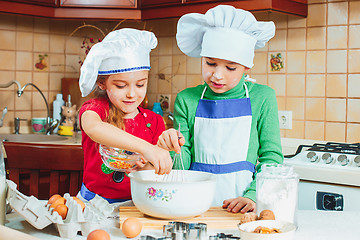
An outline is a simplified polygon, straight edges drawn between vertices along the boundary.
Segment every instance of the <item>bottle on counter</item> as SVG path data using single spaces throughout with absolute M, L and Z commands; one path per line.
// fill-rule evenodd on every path
M 61 120 L 61 115 L 62 107 L 65 103 L 63 99 L 63 95 L 62 94 L 58 94 L 56 95 L 56 99 L 53 103 L 53 119 L 55 119 L 59 120 L 59 123 Z M 54 130 L 54 133 L 57 133 L 58 129 L 58 125 Z
M 161 107 L 160 102 L 155 102 L 153 107 L 152 111 L 162 116 L 163 116 L 163 112 Z
M 71 97 L 70 93 L 68 96 L 68 100 L 65 105 L 67 107 L 72 107 Z

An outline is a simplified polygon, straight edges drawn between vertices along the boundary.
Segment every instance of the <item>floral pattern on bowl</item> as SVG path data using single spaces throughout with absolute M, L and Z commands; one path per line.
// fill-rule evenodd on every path
M 166 189 L 164 190 L 160 188 L 158 189 L 153 188 L 155 187 L 151 187 L 149 188 L 148 188 L 146 193 L 145 193 L 148 198 L 154 200 L 154 201 L 158 200 L 165 201 L 167 202 L 171 200 L 173 196 L 173 194 L 175 194 L 177 190 L 170 190 L 170 191 Z

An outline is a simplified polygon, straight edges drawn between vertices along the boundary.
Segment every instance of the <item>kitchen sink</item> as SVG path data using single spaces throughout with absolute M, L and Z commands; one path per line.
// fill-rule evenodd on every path
M 65 141 L 72 137 L 69 137 L 56 135 L 52 135 L 32 134 L 0 134 L 0 141 L 23 142 L 44 142 Z

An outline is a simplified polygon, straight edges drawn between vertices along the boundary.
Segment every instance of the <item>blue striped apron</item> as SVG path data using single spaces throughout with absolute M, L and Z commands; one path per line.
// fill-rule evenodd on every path
M 202 99 L 207 88 L 205 88 L 199 101 L 195 116 L 194 135 L 195 159 L 190 168 L 192 170 L 203 171 L 216 174 L 217 178 L 217 183 L 213 206 L 222 206 L 224 200 L 243 196 L 244 192 L 249 186 L 253 179 L 253 174 L 255 171 L 255 165 L 246 161 L 247 157 L 250 136 L 252 117 L 251 105 L 248 90 L 244 82 L 244 87 L 246 91 L 246 98 L 219 100 L 212 100 Z

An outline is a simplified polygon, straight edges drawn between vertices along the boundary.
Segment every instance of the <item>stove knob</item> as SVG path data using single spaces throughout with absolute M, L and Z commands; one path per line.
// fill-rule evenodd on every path
M 359 155 L 354 158 L 354 162 L 356 165 L 356 166 L 360 167 L 360 155 Z
M 330 153 L 324 153 L 322 156 L 322 160 L 327 164 L 329 164 L 333 162 L 333 158 Z
M 307 159 L 311 162 L 316 162 L 318 159 L 318 155 L 317 157 L 316 153 L 311 151 L 311 153 L 310 151 L 307 155 Z
M 338 156 L 337 160 L 342 166 L 346 166 L 349 162 L 349 160 L 346 155 L 342 154 Z

